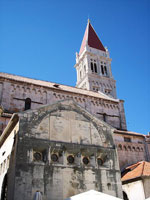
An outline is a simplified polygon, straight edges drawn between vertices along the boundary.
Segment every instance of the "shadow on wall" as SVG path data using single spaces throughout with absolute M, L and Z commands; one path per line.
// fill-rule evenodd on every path
M 127 196 L 126 192 L 123 191 L 123 199 L 125 200 L 129 200 L 128 196 Z
M 7 187 L 8 189 L 7 184 L 7 174 L 6 174 L 3 180 L 2 188 L 1 199 L 2 200 L 7 200 Z

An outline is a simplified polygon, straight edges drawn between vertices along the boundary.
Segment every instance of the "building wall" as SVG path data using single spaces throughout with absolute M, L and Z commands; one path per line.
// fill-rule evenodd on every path
M 145 196 L 144 191 L 143 184 L 142 180 L 138 180 L 140 181 L 137 181 L 123 185 L 122 184 L 123 191 L 125 191 L 129 199 L 130 200 L 145 200 Z
M 2 147 L 1 145 L 0 152 L 0 196 L 1 198 L 2 187 L 5 175 L 6 175 L 9 168 L 10 162 L 11 154 L 13 147 L 15 134 L 18 132 L 18 123 L 11 132 L 11 133 L 7 138 L 4 143 Z
M 126 124 L 124 108 L 122 100 L 114 100 L 107 99 L 100 95 L 94 92 L 88 91 L 89 95 L 85 94 L 86 90 L 78 89 L 71 87 L 61 85 L 55 86 L 56 84 L 48 82 L 39 81 L 32 79 L 25 78 L 2 73 L 0 74 L 1 92 L 0 94 L 1 98 L 0 100 L 5 112 L 0 119 L 0 129 L 2 133 L 8 122 L 12 113 L 17 112 L 24 111 L 26 98 L 31 98 L 31 109 L 35 109 L 41 106 L 46 104 L 53 103 L 66 99 L 72 99 L 88 111 L 100 119 L 105 121 L 109 124 L 116 128 L 121 129 L 126 129 Z M 122 135 L 115 133 L 114 136 L 115 142 L 117 147 L 120 164 L 121 169 L 122 169 L 129 165 L 137 162 L 142 160 L 146 160 L 150 159 L 150 144 L 147 144 L 147 148 L 145 148 L 144 137 L 132 136 L 132 142 L 130 143 L 124 142 L 124 134 L 122 131 Z
M 35 109 L 43 105 L 56 102 L 65 99 L 72 99 L 94 115 L 101 119 L 104 119 L 104 114 L 106 115 L 105 119 L 107 123 L 113 126 L 113 127 L 125 130 L 126 128 L 126 123 L 124 110 L 122 108 L 122 102 L 118 100 L 114 100 L 110 98 L 108 98 L 104 95 L 98 94 L 94 92 L 84 90 L 66 86 L 60 85 L 55 84 L 47 82 L 38 81 L 17 76 L 17 78 L 14 76 L 5 74 L 1 74 L 0 81 L 3 85 L 3 89 L 1 95 L 1 104 L 6 112 L 12 113 L 17 112 L 24 111 L 25 105 L 25 99 L 30 98 L 32 102 L 31 105 L 31 109 Z M 86 96 L 85 94 L 86 91 Z
M 146 151 L 148 156 L 148 160 L 146 160 L 150 162 L 150 136 L 148 136 L 150 135 L 146 136 Z
M 144 177 L 143 180 L 144 189 L 145 197 L 146 198 L 150 197 L 150 177 Z
M 127 134 L 119 134 L 115 133 L 114 136 L 115 143 L 117 147 L 119 160 L 120 168 L 122 170 L 126 167 L 133 164 L 143 160 L 147 160 L 147 158 L 145 150 L 145 137 L 144 139 L 143 135 L 139 136 L 135 135 L 135 136 Z M 124 141 L 126 140 L 130 140 L 130 142 L 128 141 Z
M 17 150 L 16 159 L 16 170 L 14 178 L 15 179 L 14 190 L 14 200 L 21 200 L 32 199 L 37 191 L 41 191 L 44 200 L 61 200 L 82 192 L 92 189 L 98 190 L 118 197 L 122 197 L 119 165 L 112 135 L 113 130 L 108 125 L 94 117 L 86 111 L 70 101 L 66 102 L 59 103 L 49 106 L 45 106 L 37 110 L 32 111 L 28 111 L 20 115 L 20 119 Z M 74 156 L 74 161 L 71 165 L 68 160 L 69 155 Z M 89 164 L 84 164 L 83 160 L 85 157 L 89 159 Z M 54 154 L 58 156 L 58 160 L 55 162 L 52 157 Z M 99 159 L 103 162 L 98 165 L 98 159 Z M 41 155 L 40 159 L 36 156 L 37 154 Z

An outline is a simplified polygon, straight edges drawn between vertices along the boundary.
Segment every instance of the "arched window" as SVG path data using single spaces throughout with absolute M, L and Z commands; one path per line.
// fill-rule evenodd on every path
M 103 121 L 107 122 L 106 121 L 106 113 L 103 113 Z
M 97 65 L 96 60 L 91 59 L 91 64 L 90 62 L 91 66 L 91 69 L 92 73 L 98 73 L 97 69 Z
M 93 63 L 92 61 L 91 64 L 91 71 L 94 72 Z
M 107 184 L 108 190 L 111 190 L 111 183 L 109 183 Z
M 26 98 L 25 101 L 25 110 L 27 110 L 31 108 L 31 99 L 30 98 Z
M 106 66 L 104 66 L 105 73 L 107 76 L 107 70 Z
M 97 72 L 97 66 L 95 62 L 94 64 L 94 70 L 96 74 Z
M 101 71 L 104 76 L 104 72 L 103 65 L 101 65 Z

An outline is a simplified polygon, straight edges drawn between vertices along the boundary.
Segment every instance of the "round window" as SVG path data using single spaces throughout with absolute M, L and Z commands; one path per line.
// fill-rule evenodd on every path
M 67 158 L 68 163 L 73 164 L 74 162 L 74 157 L 71 155 L 70 154 Z
M 97 162 L 99 166 L 103 165 L 103 160 L 101 158 L 97 158 Z
M 35 152 L 33 156 L 34 156 L 34 160 L 37 161 L 41 161 L 42 159 L 42 154 L 39 152 Z
M 57 162 L 58 160 L 58 155 L 57 154 L 53 154 L 51 155 L 51 159 L 53 162 Z
M 89 161 L 88 157 L 84 157 L 83 159 L 83 163 L 86 165 L 88 165 Z

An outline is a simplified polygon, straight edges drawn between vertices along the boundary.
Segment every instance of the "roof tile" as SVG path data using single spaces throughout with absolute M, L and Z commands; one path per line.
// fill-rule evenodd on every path
M 150 162 L 142 161 L 140 162 L 139 162 L 126 168 L 126 169 L 130 170 L 128 169 L 132 170 L 130 171 L 123 176 L 121 180 L 123 181 L 127 181 L 128 180 L 138 178 L 136 177 L 150 176 Z
M 90 23 L 89 20 L 85 31 L 85 32 L 82 42 L 79 54 L 80 56 L 83 51 L 87 43 L 90 47 L 106 52 L 104 51 L 106 51 L 104 47 L 96 33 L 94 29 Z

